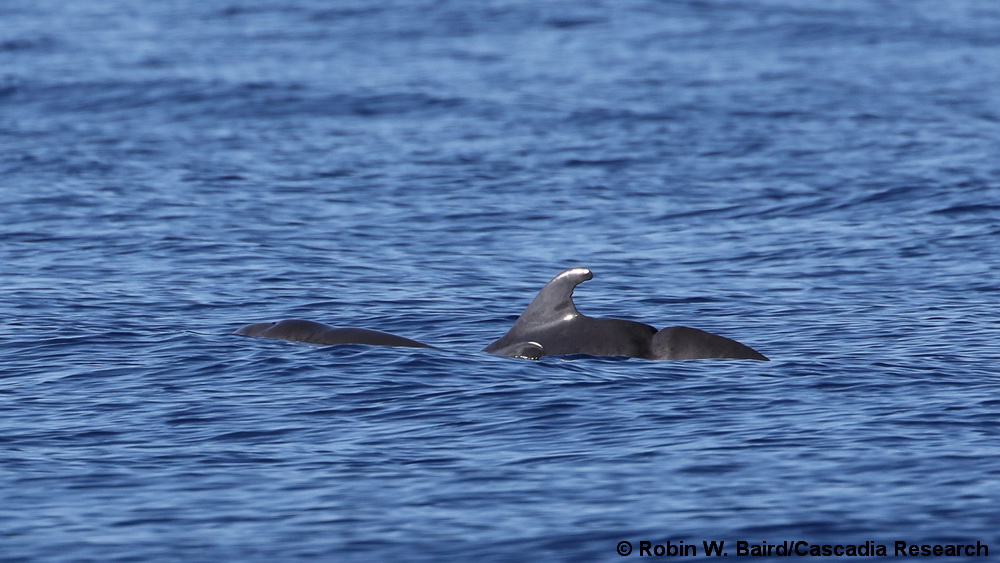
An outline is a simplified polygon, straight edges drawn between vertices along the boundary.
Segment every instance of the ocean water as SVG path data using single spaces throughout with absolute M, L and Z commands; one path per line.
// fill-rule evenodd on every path
M 171 2 L 3 0 L 0 17 L 0 561 L 621 561 L 640 558 L 640 542 L 697 547 L 685 560 L 708 560 L 702 541 L 726 541 L 728 560 L 741 559 L 734 543 L 885 544 L 893 561 L 895 544 L 988 544 L 990 556 L 1000 554 L 1000 316 L 1000 5 L 977 1 L 465 1 L 179 0 Z M 576 304 L 587 315 L 692 326 L 741 340 L 773 361 L 659 362 L 578 356 L 525 361 L 484 354 L 551 277 L 576 265 L 592 268 L 595 278 L 576 289 Z M 231 335 L 241 324 L 295 317 L 393 332 L 436 345 L 434 350 L 314 346 Z

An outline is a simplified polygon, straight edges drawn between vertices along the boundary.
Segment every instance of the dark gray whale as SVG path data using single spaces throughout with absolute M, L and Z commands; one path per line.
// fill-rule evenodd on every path
M 503 356 L 536 359 L 542 356 L 581 354 L 600 356 L 622 356 L 658 360 L 675 360 L 721 358 L 768 360 L 764 355 L 736 341 L 697 329 L 685 327 L 669 327 L 659 331 L 650 325 L 626 320 L 592 318 L 578 312 L 571 298 L 576 285 L 593 278 L 592 272 L 585 268 L 574 268 L 563 272 L 546 284 L 505 335 L 485 348 L 484 351 Z
M 274 338 L 292 341 L 324 345 L 361 344 L 366 345 L 432 348 L 432 346 L 410 339 L 379 331 L 359 328 L 339 328 L 321 323 L 305 320 L 292 319 L 280 321 L 250 324 L 235 331 L 235 334 L 260 337 Z

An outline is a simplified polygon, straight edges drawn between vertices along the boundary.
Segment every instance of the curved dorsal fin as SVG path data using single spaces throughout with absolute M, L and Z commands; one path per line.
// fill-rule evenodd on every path
M 580 315 L 575 306 L 572 299 L 573 292 L 576 286 L 583 282 L 593 278 L 592 272 L 586 268 L 574 268 L 562 272 L 545 285 L 516 321 L 515 326 L 522 325 L 542 325 L 565 320 Z

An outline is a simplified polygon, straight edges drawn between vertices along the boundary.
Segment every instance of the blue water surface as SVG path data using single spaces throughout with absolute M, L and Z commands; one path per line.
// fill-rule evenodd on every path
M 124 0 L 5 0 L 0 5 L 0 555 L 3 561 L 621 561 L 639 558 L 640 541 L 701 546 L 703 541 L 737 542 L 857 544 L 895 544 L 983 543 L 1000 555 L 1000 316 L 1000 4 L 976 1 L 715 1 L 209 0 L 135 3 Z M 506 331 L 547 280 L 577 265 L 596 274 L 576 291 L 577 306 L 588 315 L 700 328 L 738 339 L 773 360 L 664 362 L 580 357 L 514 360 L 479 351 Z M 231 335 L 242 324 L 286 318 L 379 329 L 428 342 L 439 349 L 315 346 Z M 636 548 L 627 558 L 615 551 L 622 540 Z

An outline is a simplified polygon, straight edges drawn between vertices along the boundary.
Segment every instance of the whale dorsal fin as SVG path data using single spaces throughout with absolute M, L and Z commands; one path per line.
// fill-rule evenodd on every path
M 515 327 L 545 325 L 571 319 L 580 315 L 572 299 L 574 288 L 581 283 L 593 278 L 592 272 L 586 268 L 574 268 L 562 272 L 545 285 L 528 307 L 524 311 L 515 323 Z

